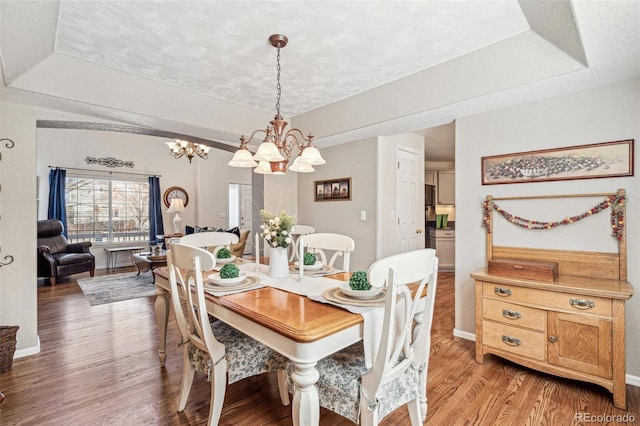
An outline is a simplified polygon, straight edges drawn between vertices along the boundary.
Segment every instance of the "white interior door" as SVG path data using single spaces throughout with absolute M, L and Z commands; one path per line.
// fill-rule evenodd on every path
M 396 180 L 396 207 L 397 221 L 396 244 L 398 252 L 405 252 L 425 247 L 424 220 L 424 197 L 422 187 L 423 183 L 422 169 L 420 165 L 420 157 L 418 153 L 398 148 L 397 155 L 398 170 Z
M 253 229 L 252 214 L 252 185 L 241 184 L 240 187 L 240 203 L 239 201 L 240 209 L 240 229 L 250 229 L 252 230 L 247 240 L 244 253 L 253 253 L 253 236 L 255 233 Z

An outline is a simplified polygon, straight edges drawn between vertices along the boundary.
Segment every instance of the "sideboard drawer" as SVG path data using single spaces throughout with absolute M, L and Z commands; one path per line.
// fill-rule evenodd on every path
M 544 333 L 511 326 L 490 321 L 483 321 L 482 329 L 484 344 L 499 349 L 519 355 L 524 356 L 542 361 L 546 361 L 546 339 Z
M 546 342 L 544 333 L 501 324 L 490 321 L 483 321 L 483 340 L 484 344 L 508 352 L 542 361 L 546 361 Z
M 522 302 L 547 308 L 554 308 L 569 312 L 581 312 L 596 315 L 612 317 L 612 300 L 610 299 L 562 292 L 550 291 L 539 289 L 500 284 L 496 283 L 483 282 L 483 296 L 486 298 L 505 301 Z M 552 287 L 553 283 L 548 286 Z
M 504 301 L 489 299 L 485 299 L 483 303 L 483 318 L 511 325 L 528 328 L 540 331 L 546 331 L 546 311 L 538 309 L 515 304 Z

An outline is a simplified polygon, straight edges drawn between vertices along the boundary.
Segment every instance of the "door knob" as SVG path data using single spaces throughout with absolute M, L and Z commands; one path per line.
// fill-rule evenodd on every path
M 416 232 L 418 234 L 422 233 L 424 231 L 421 229 L 417 229 Z

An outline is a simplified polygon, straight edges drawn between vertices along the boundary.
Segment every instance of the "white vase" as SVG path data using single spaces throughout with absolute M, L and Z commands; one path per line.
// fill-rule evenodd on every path
M 270 247 L 269 262 L 269 276 L 275 278 L 283 278 L 288 277 L 289 273 L 288 254 L 286 249 L 282 247 Z

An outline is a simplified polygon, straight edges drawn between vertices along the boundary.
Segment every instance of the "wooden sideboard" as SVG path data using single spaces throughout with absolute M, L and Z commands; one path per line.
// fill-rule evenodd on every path
M 518 280 L 489 275 L 484 269 L 471 274 L 475 281 L 476 321 L 476 361 L 482 363 L 485 354 L 494 354 L 530 368 L 564 377 L 598 384 L 612 392 L 615 406 L 624 410 L 626 405 L 625 362 L 625 302 L 634 293 L 631 285 L 624 281 L 609 280 L 560 275 L 554 284 L 540 281 Z
M 476 325 L 476 361 L 482 363 L 485 354 L 493 354 L 527 367 L 547 373 L 600 385 L 612 393 L 615 408 L 626 409 L 626 393 L 625 302 L 634 294 L 633 286 L 627 282 L 626 232 L 623 227 L 618 243 L 618 253 L 612 253 L 497 246 L 493 244 L 493 216 L 486 208 L 484 221 L 487 225 L 487 262 L 494 259 L 526 260 L 557 263 L 559 275 L 553 282 L 489 274 L 487 267 L 470 274 L 475 281 Z M 620 208 L 624 219 L 626 212 L 624 202 Z M 527 198 L 559 198 L 564 196 L 532 197 Z M 592 194 L 583 196 L 605 196 L 610 194 Z M 625 197 L 624 191 L 620 190 L 616 195 Z

